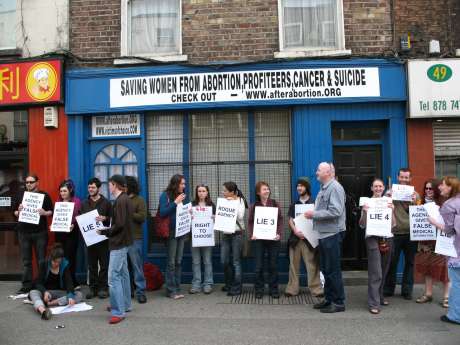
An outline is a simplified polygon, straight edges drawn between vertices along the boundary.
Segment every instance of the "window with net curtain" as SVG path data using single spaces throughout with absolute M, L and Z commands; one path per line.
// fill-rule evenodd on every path
M 280 0 L 282 4 L 282 9 L 283 49 L 339 49 L 338 28 L 339 21 L 338 16 L 338 0 Z
M 128 55 L 165 55 L 180 54 L 180 0 L 128 0 Z
M 2 0 L 0 3 L 0 49 L 15 49 L 16 47 L 16 0 Z

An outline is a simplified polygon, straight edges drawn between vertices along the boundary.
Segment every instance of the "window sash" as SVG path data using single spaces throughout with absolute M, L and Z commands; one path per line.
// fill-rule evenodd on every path
M 16 0 L 3 0 L 0 4 L 0 49 L 16 49 L 16 30 L 15 32 L 16 24 Z

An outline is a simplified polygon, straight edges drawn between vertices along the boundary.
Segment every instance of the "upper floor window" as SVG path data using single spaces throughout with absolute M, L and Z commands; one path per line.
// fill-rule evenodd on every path
M 122 49 L 121 56 L 137 56 L 157 58 L 163 56 L 178 56 L 182 53 L 181 30 L 181 0 L 123 0 L 122 13 Z
M 15 32 L 16 24 L 16 0 L 2 0 L 0 3 L 0 49 L 16 49 L 16 30 Z
M 342 0 L 279 0 L 280 26 L 280 47 L 281 51 L 339 51 L 344 50 L 344 38 L 343 21 Z

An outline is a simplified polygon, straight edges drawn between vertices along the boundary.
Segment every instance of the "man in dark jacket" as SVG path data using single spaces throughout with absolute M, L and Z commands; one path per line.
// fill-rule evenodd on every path
M 18 222 L 17 227 L 23 265 L 23 271 L 22 286 L 18 293 L 28 293 L 32 287 L 32 247 L 36 254 L 39 267 L 46 262 L 46 250 L 48 239 L 48 230 L 47 217 L 51 216 L 53 212 L 53 205 L 50 197 L 46 192 L 38 190 L 39 184 L 39 179 L 37 175 L 33 174 L 29 174 L 25 179 L 26 191 L 34 193 L 44 194 L 43 205 L 38 210 L 40 217 L 39 224 L 34 224 L 23 222 Z M 16 205 L 14 215 L 19 218 L 20 214 L 23 209 L 22 201 L 24 192 L 18 198 L 18 205 Z
M 127 261 L 128 248 L 133 244 L 132 222 L 133 216 L 133 206 L 128 196 L 124 191 L 126 188 L 126 179 L 120 175 L 113 175 L 109 180 L 109 190 L 115 199 L 110 228 L 105 230 L 99 230 L 98 233 L 107 236 L 109 240 L 110 257 L 109 262 L 109 278 L 110 308 L 112 316 L 109 321 L 110 324 L 116 324 L 122 321 L 126 317 L 126 312 L 131 310 L 131 291 Z
M 97 295 L 100 298 L 108 298 L 108 282 L 107 284 L 108 276 L 109 254 L 108 240 L 105 240 L 88 247 L 87 246 L 90 291 L 85 297 L 89 299 Z M 88 198 L 82 202 L 81 210 L 81 214 L 97 209 L 99 215 L 95 220 L 100 221 L 106 226 L 110 226 L 110 219 L 112 212 L 112 204 L 100 193 L 101 181 L 97 178 L 91 178 L 88 182 Z

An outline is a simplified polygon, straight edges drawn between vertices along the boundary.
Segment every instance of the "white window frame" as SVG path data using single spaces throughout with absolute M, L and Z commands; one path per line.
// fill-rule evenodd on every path
M 187 61 L 187 55 L 182 55 L 182 0 L 179 0 L 179 54 L 163 53 L 158 53 L 136 54 L 135 56 L 152 59 L 165 62 L 174 62 Z M 129 24 L 128 13 L 129 15 L 128 7 L 130 0 L 121 0 L 121 40 L 120 45 L 121 51 L 120 53 L 121 57 L 130 56 L 132 55 L 129 53 L 128 44 L 129 46 L 128 31 Z M 117 65 L 124 64 L 129 64 L 144 63 L 147 61 L 140 59 L 115 59 L 113 63 Z
M 274 53 L 275 58 L 289 58 L 304 57 L 327 56 L 342 56 L 351 55 L 351 50 L 345 49 L 344 19 L 343 6 L 342 0 L 337 0 L 337 15 L 338 25 L 337 30 L 338 46 L 333 48 L 319 47 L 303 47 L 283 48 L 284 44 L 283 19 L 283 0 L 278 0 L 279 34 L 279 47 L 280 51 Z

